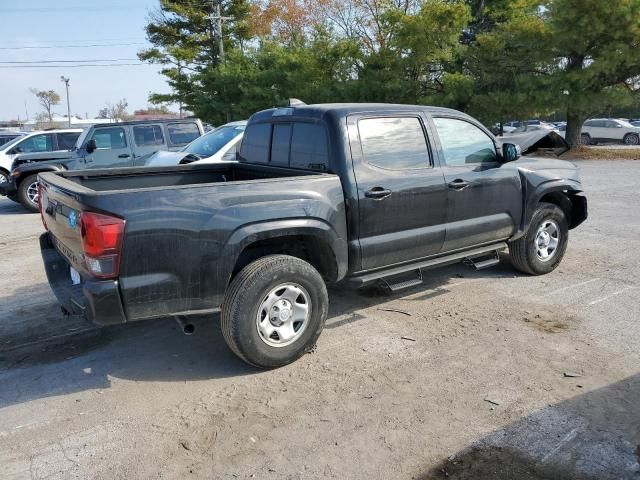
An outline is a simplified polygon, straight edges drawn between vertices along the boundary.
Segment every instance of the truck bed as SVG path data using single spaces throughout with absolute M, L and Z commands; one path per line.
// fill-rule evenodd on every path
M 212 165 L 192 165 L 154 168 L 129 168 L 91 171 L 49 172 L 41 174 L 43 219 L 49 231 L 43 242 L 45 252 L 52 267 L 50 283 L 64 283 L 70 288 L 69 266 L 79 273 L 82 281 L 70 290 L 83 290 L 88 298 L 92 292 L 109 290 L 111 304 L 123 306 L 122 314 L 112 308 L 108 318 L 93 318 L 91 303 L 86 316 L 98 323 L 117 323 L 154 317 L 212 311 L 221 304 L 226 285 L 233 272 L 234 262 L 260 226 L 270 232 L 285 231 L 292 235 L 312 227 L 328 232 L 327 236 L 340 244 L 336 248 L 344 253 L 346 266 L 346 217 L 342 185 L 338 176 L 321 172 L 248 164 L 223 163 Z M 106 280 L 93 279 L 85 262 L 80 221 L 81 212 L 93 212 L 121 218 L 126 222 L 118 279 Z M 74 310 L 68 299 L 59 301 Z
M 75 184 L 73 188 L 81 193 L 100 192 L 116 193 L 131 190 L 139 191 L 140 189 L 181 187 L 226 182 L 239 182 L 255 180 L 317 175 L 322 173 L 306 170 L 235 163 L 219 163 L 221 164 L 189 165 L 170 167 L 144 168 L 139 167 L 115 169 L 72 171 L 58 174 L 59 181 L 50 180 L 55 184 L 63 188 L 71 182 Z

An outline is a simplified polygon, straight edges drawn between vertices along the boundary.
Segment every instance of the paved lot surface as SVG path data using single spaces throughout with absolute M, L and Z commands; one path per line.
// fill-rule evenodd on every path
M 172 320 L 127 325 L 102 332 L 76 318 L 63 318 L 46 283 L 38 253 L 39 218 L 5 199 L 0 200 L 0 474 L 1 479 L 124 478 L 262 478 L 266 479 L 483 478 L 546 479 L 559 478 L 640 479 L 640 194 L 640 162 L 628 161 L 579 162 L 590 199 L 590 220 L 572 234 L 567 255 L 559 270 L 542 278 L 515 274 L 506 258 L 498 268 L 477 272 L 461 265 L 431 272 L 424 286 L 395 296 L 332 290 L 330 318 L 316 350 L 286 368 L 265 372 L 246 367 L 224 346 L 216 319 L 200 321 L 196 335 L 185 338 Z

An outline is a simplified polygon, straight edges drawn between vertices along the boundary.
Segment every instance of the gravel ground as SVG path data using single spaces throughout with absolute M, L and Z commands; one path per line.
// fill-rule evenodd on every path
M 516 275 L 506 258 L 497 268 L 476 272 L 462 265 L 429 272 L 424 286 L 392 296 L 332 289 L 329 320 L 316 350 L 288 367 L 266 372 L 248 367 L 231 354 L 220 337 L 218 319 L 201 319 L 195 336 L 182 336 L 171 319 L 97 330 L 76 317 L 63 318 L 47 285 L 39 256 L 37 238 L 42 229 L 38 215 L 28 214 L 6 199 L 0 200 L 0 249 L 2 273 L 0 280 L 0 466 L 2 479 L 130 478 L 397 479 L 563 478 L 640 479 L 640 430 L 640 195 L 640 161 L 585 161 L 579 163 L 590 201 L 590 220 L 572 233 L 569 248 L 561 268 L 546 277 Z

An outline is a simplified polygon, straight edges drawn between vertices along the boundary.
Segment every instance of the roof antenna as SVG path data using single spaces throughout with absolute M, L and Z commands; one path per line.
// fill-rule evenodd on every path
M 304 105 L 306 105 L 306 103 L 296 98 L 290 98 L 288 101 L 288 106 L 290 107 L 294 107 Z

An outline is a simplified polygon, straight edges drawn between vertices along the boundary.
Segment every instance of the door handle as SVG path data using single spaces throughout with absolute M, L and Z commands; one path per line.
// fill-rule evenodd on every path
M 382 187 L 375 187 L 365 192 L 365 197 L 375 199 L 383 199 L 391 195 L 392 191 L 384 188 Z
M 457 179 L 447 184 L 449 188 L 457 191 L 461 191 L 465 189 L 470 186 L 470 183 L 462 179 Z
M 130 155 L 128 154 L 122 154 L 118 155 L 118 158 L 130 158 Z

